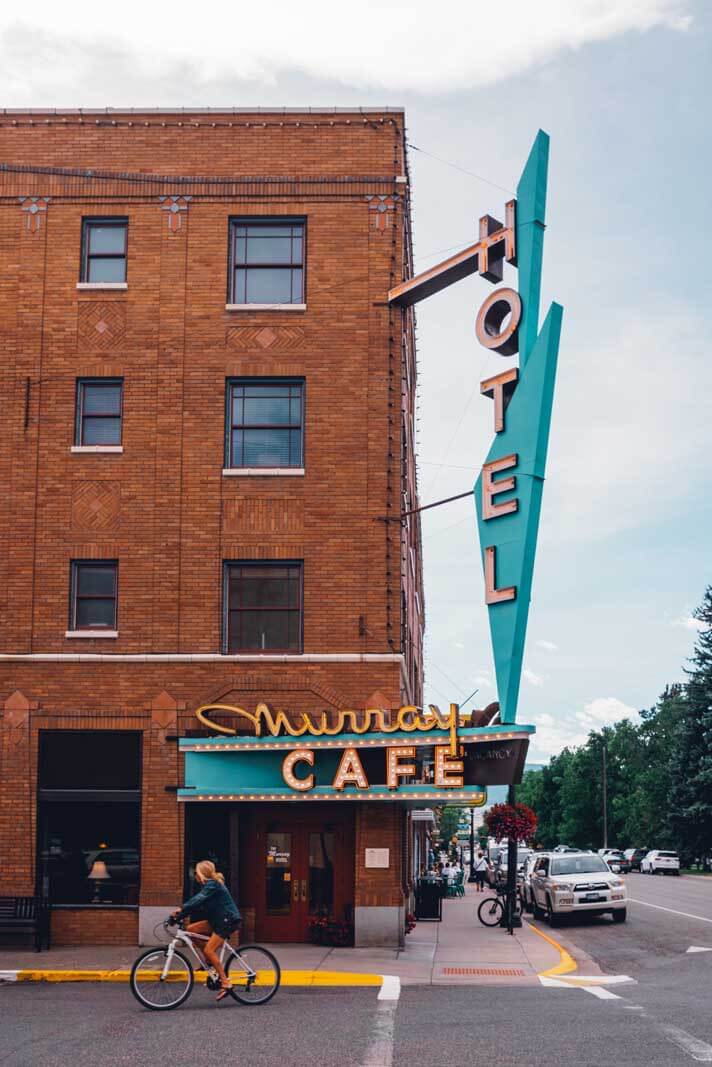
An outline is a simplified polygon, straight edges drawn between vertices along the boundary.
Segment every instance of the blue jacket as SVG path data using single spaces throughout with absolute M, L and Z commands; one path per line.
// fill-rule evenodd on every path
M 229 891 L 224 884 L 216 879 L 209 879 L 202 887 L 199 892 L 184 903 L 179 914 L 179 918 L 183 918 L 188 914 L 194 915 L 198 914 L 209 922 L 211 927 L 216 930 L 226 922 L 238 923 L 242 917 Z

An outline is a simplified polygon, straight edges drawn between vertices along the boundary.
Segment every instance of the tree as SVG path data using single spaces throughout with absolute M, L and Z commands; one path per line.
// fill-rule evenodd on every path
M 442 848 L 448 850 L 451 845 L 451 839 L 457 834 L 462 808 L 453 806 L 444 806 L 438 810 L 438 830 Z
M 703 625 L 696 642 L 682 706 L 680 726 L 676 734 L 670 761 L 671 786 L 670 791 L 669 816 L 670 826 L 676 837 L 678 849 L 686 863 L 712 853 L 712 585 L 706 589 L 702 604 L 693 614 Z

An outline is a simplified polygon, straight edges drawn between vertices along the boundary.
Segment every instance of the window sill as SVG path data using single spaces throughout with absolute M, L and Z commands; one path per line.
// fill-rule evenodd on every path
M 74 445 L 70 448 L 71 453 L 87 454 L 100 453 L 119 454 L 123 453 L 123 446 L 119 445 L 82 445 L 78 446 Z
M 276 304 L 236 304 L 228 303 L 224 306 L 227 311 L 246 312 L 276 311 L 303 312 L 307 310 L 307 305 L 294 303 Z
M 139 905 L 106 903 L 102 902 L 94 903 L 70 904 L 58 904 L 52 903 L 50 906 L 52 911 L 59 910 L 76 910 L 105 909 L 139 911 Z
M 128 286 L 128 282 L 98 282 L 94 283 L 88 282 L 80 282 L 75 285 L 78 290 L 127 290 Z
M 65 632 L 65 638 L 104 639 L 114 639 L 118 638 L 119 634 L 117 630 L 91 629 L 83 630 L 69 630 Z
M 266 468 L 223 468 L 222 475 L 226 477 L 255 477 L 266 476 L 270 477 L 281 476 L 305 476 L 305 468 Z

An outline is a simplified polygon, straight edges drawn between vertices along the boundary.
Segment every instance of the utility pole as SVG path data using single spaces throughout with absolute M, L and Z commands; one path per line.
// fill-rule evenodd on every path
M 474 826 L 474 807 L 470 807 L 470 870 L 468 879 L 468 883 L 474 883 L 476 880 L 474 862 L 475 839 Z
M 608 833 L 607 810 L 607 747 L 604 735 L 602 749 L 602 803 L 603 825 L 603 845 L 604 849 L 608 847 Z

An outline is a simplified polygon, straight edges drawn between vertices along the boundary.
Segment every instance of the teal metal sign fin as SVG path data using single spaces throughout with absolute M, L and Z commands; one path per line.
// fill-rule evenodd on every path
M 540 334 L 538 328 L 549 146 L 549 136 L 539 130 L 517 188 L 516 238 L 522 317 L 519 329 L 520 370 L 518 383 L 506 409 L 505 428 L 496 435 L 487 457 L 487 463 L 515 454 L 517 463 L 504 473 L 517 479 L 513 490 L 496 495 L 493 502 L 498 505 L 517 498 L 517 511 L 483 519 L 482 474 L 475 485 L 475 500 L 483 566 L 487 547 L 494 548 L 496 564 L 495 580 L 497 589 L 516 588 L 515 598 L 488 605 L 488 610 L 501 719 L 505 723 L 515 722 L 516 717 L 537 540 L 563 311 L 560 304 L 552 303 Z

